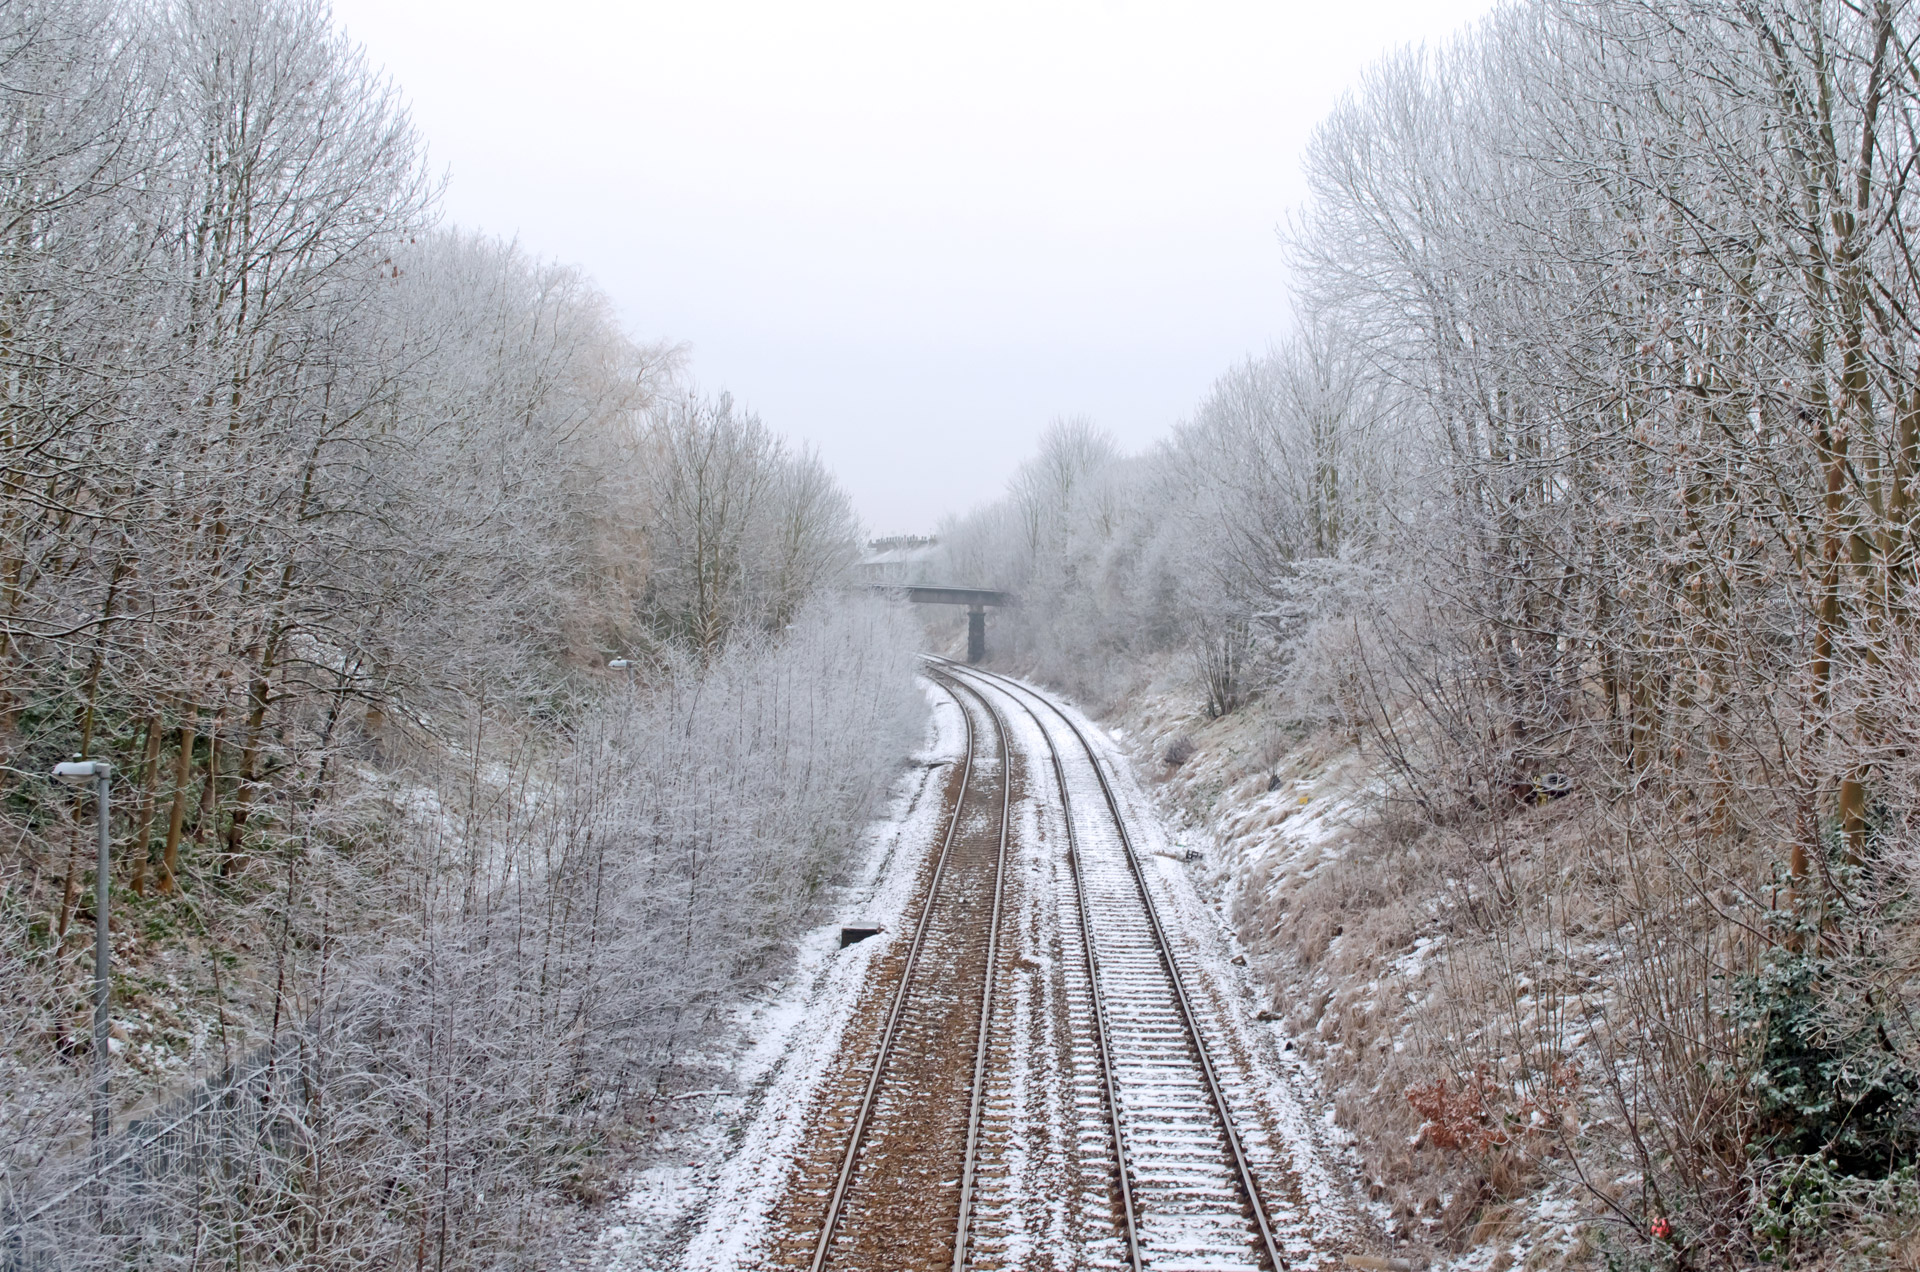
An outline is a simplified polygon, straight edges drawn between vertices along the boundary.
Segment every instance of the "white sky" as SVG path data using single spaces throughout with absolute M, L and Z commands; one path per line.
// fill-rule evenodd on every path
M 729 389 L 780 433 L 818 446 L 875 533 L 918 531 L 995 494 L 1053 415 L 1087 413 L 1130 448 L 1146 446 L 1193 406 L 1222 368 L 1284 334 L 1289 320 L 1277 227 L 1304 196 L 1299 160 L 1310 130 L 1367 63 L 1395 45 L 1442 38 L 1488 6 L 1485 0 L 1363 0 L 1359 3 L 1072 0 L 852 3 L 661 0 L 334 0 L 337 19 L 399 83 L 450 185 L 444 209 L 456 223 L 518 238 L 532 252 L 582 266 L 614 299 L 634 336 L 689 342 L 694 377 L 705 390 Z

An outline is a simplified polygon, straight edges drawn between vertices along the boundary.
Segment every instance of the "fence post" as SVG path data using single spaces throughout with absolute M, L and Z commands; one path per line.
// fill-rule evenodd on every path
M 101 1146 L 111 1133 L 109 1058 L 110 1024 L 110 793 L 111 767 L 108 762 L 77 760 L 55 764 L 51 776 L 56 783 L 78 787 L 92 782 L 95 794 L 97 829 L 97 858 L 95 900 L 96 920 L 93 1041 L 95 1079 L 93 1096 L 92 1141 Z
M 111 1131 L 110 1076 L 110 892 L 110 823 L 109 808 L 110 766 L 104 762 L 94 762 L 98 846 L 95 896 L 96 922 L 93 1044 L 95 1053 L 96 1075 L 94 1099 L 93 1137 L 103 1143 Z

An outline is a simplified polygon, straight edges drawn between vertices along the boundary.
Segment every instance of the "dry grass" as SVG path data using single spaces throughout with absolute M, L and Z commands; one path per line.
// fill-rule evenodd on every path
M 1448 1258 L 1493 1245 L 1520 1252 L 1532 1267 L 1583 1267 L 1600 1257 L 1578 1223 L 1614 1224 L 1613 1250 L 1645 1240 L 1621 1224 L 1647 1204 L 1641 1190 L 1647 1161 L 1657 1158 L 1693 1196 L 1732 1186 L 1744 1170 L 1743 1150 L 1702 1128 L 1739 1118 L 1725 1086 L 1705 1076 L 1733 1047 L 1723 1016 L 1729 971 L 1751 966 L 1754 950 L 1722 916 L 1703 878 L 1734 885 L 1725 900 L 1752 884 L 1637 829 L 1614 825 L 1606 802 L 1589 793 L 1441 824 L 1378 798 L 1340 825 L 1323 810 L 1347 800 L 1371 777 L 1368 757 L 1342 732 L 1281 736 L 1252 711 L 1208 722 L 1160 705 L 1127 716 L 1133 744 L 1153 758 L 1166 738 L 1190 735 L 1196 750 L 1176 772 L 1160 774 L 1163 796 L 1213 833 L 1207 877 L 1270 992 L 1270 1010 L 1318 1069 L 1340 1125 L 1357 1136 L 1366 1188 L 1393 1243 Z M 1476 1147 L 1439 1142 L 1408 1098 L 1410 1088 L 1471 1078 L 1483 1084 L 1485 1141 Z M 1579 1214 L 1541 1218 L 1541 1199 L 1573 1197 Z M 1596 1080 L 1619 1071 L 1639 1074 L 1644 1086 Z

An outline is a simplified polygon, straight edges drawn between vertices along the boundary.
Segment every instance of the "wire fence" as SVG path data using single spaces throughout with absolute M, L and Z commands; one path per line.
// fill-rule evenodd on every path
M 166 1103 L 77 1158 L 43 1173 L 37 1189 L 0 1200 L 0 1272 L 53 1272 L 118 1264 L 135 1267 L 154 1264 L 161 1251 L 205 1243 L 207 1210 L 235 1192 L 269 1193 L 287 1184 L 286 1171 L 298 1169 L 303 1127 L 286 1111 L 305 1107 L 312 1097 L 306 1036 L 297 1030 L 261 1046 L 192 1091 Z

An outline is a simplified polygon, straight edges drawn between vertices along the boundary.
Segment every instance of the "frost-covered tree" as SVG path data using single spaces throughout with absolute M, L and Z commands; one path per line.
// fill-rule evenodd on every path
M 648 602 L 658 633 L 712 654 L 737 630 L 777 630 L 785 626 L 806 596 L 824 584 L 840 581 L 853 558 L 858 532 L 850 504 L 811 452 L 791 453 L 752 412 L 737 411 L 729 394 L 709 402 L 690 395 L 673 400 L 659 412 L 645 435 L 642 465 L 649 509 L 650 577 Z
M 288 1266 L 547 1264 L 561 1230 L 552 1222 L 638 1133 L 622 1111 L 693 1080 L 688 1051 L 709 1035 L 729 999 L 773 971 L 846 856 L 918 724 L 901 616 L 875 604 L 838 604 L 857 538 L 850 502 L 814 454 L 791 448 L 725 398 L 693 394 L 681 374 L 679 351 L 632 340 L 579 271 L 440 224 L 424 152 L 398 92 L 334 26 L 319 0 L 25 0 L 0 7 L 0 1207 L 12 1242 L 40 1243 L 54 1265 L 207 1258 Z M 90 925 L 86 811 L 39 776 L 74 752 L 112 762 L 117 1023 L 133 1031 L 108 1062 L 122 1112 L 227 1066 L 254 1084 L 247 1099 L 205 1106 L 181 1133 L 212 1156 L 169 1156 L 175 1140 L 127 1155 L 108 1184 L 122 1228 L 98 1227 L 99 1207 L 56 1208 L 17 1234 L 11 1226 L 100 1160 L 66 1152 L 84 1134 Z M 686 957 L 689 935 L 723 933 L 729 957 L 709 966 Z M 609 676 L 609 656 L 630 656 L 631 676 Z

